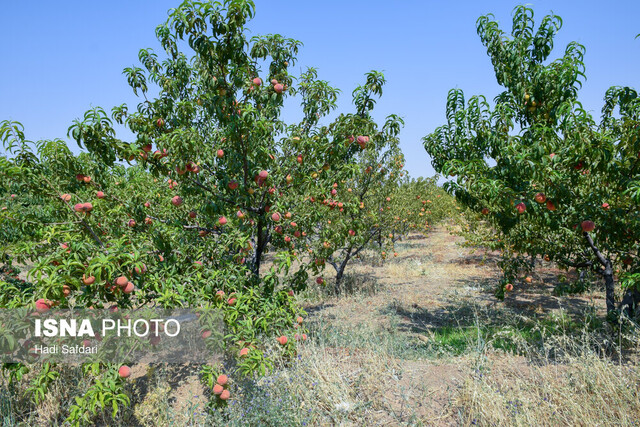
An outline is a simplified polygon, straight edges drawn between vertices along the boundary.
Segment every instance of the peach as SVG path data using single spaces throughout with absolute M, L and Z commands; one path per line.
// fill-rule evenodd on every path
M 124 287 L 123 291 L 125 294 L 129 294 L 133 292 L 135 287 L 133 283 L 132 282 L 128 282 L 126 286 Z
M 219 218 L 218 222 L 220 226 L 225 226 L 223 225 L 227 224 L 227 219 L 223 216 Z
M 213 388 L 213 393 L 216 395 L 220 395 L 224 390 L 223 386 L 219 384 L 215 384 Z
M 590 232 L 594 230 L 595 228 L 595 224 L 594 222 L 589 220 L 586 220 L 581 223 L 581 227 L 584 232 Z
M 36 311 L 39 313 L 43 313 L 47 312 L 51 308 L 51 304 L 48 300 L 42 299 L 38 299 L 36 302 Z
M 262 83 L 261 79 L 258 77 L 254 77 L 252 81 L 253 85 L 258 86 L 260 86 Z
M 555 211 L 557 208 L 553 202 L 549 200 L 547 200 L 546 205 L 547 209 L 551 211 Z
M 139 275 L 146 273 L 147 269 L 146 265 L 144 264 L 143 263 L 142 268 L 136 266 L 134 269 L 135 273 Z
M 241 349 L 239 354 L 240 354 L 241 357 L 247 356 L 249 351 L 249 349 L 245 347 Z
M 219 397 L 220 397 L 221 400 L 228 400 L 230 397 L 230 391 L 228 390 L 223 390 Z
M 94 276 L 90 276 L 86 277 L 87 276 L 83 275 L 83 279 L 82 280 L 85 285 L 90 285 L 94 283 L 95 282 L 95 278 Z
M 60 197 L 63 201 L 68 202 L 71 200 L 71 195 L 66 193 L 64 194 Z
M 127 378 L 130 376 L 131 372 L 131 371 L 130 367 L 124 365 L 119 368 L 118 373 L 121 378 Z
M 228 376 L 224 374 L 220 374 L 217 379 L 217 383 L 223 386 L 227 384 L 228 382 Z
M 120 276 L 115 280 L 115 284 L 120 287 L 125 287 L 129 281 L 127 277 L 125 276 Z
M 171 199 L 171 203 L 175 206 L 179 206 L 183 204 L 183 199 L 179 196 L 175 196 Z
M 205 339 L 209 338 L 211 335 L 211 331 L 209 330 L 203 330 L 201 334 L 202 338 Z
M 271 217 L 274 222 L 276 222 L 280 221 L 281 218 L 279 213 L 273 213 Z
M 105 196 L 104 192 L 100 191 L 99 190 L 96 194 L 96 197 L 100 199 L 103 199 Z
M 224 154 L 224 151 L 222 149 L 218 149 L 220 150 L 217 150 L 216 154 L 217 158 L 223 158 Z
M 282 345 L 284 345 L 288 342 L 288 338 L 285 336 L 281 336 L 277 338 L 278 343 Z

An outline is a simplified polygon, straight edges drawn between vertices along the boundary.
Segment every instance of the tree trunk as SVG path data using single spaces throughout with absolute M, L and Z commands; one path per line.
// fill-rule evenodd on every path
M 253 268 L 253 273 L 255 277 L 259 277 L 260 273 L 261 260 L 263 255 L 264 249 L 267 242 L 267 238 L 266 233 L 263 232 L 264 226 L 262 217 L 258 218 L 257 233 L 257 241 L 255 251 L 255 256 Z
M 619 309 L 627 316 L 631 318 L 634 317 L 637 312 L 636 309 L 640 303 L 640 292 L 635 289 L 627 289 L 620 304 Z
M 605 269 L 603 274 L 605 282 L 606 305 L 607 309 L 607 313 L 612 313 L 615 309 L 615 285 L 612 266 L 610 260 L 607 259 L 605 263 Z
M 607 313 L 610 314 L 615 311 L 615 284 L 612 265 L 610 260 L 603 255 L 595 245 L 589 233 L 585 231 L 583 234 L 592 251 L 600 263 L 600 264 L 604 266 L 603 276 L 605 281 L 605 290 Z
M 342 281 L 344 274 L 345 269 L 351 256 L 351 254 L 346 254 L 345 259 L 341 262 L 339 266 L 338 267 L 336 263 L 333 268 L 336 268 L 336 281 L 334 289 L 336 293 L 338 293 L 340 284 Z

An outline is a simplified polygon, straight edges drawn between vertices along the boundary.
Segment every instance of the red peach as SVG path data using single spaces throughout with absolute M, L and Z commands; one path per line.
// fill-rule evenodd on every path
M 129 377 L 131 373 L 131 369 L 127 366 L 126 365 L 119 367 L 118 373 L 121 378 L 127 378 Z
M 115 284 L 120 287 L 125 287 L 129 281 L 127 277 L 125 276 L 120 276 L 115 280 Z
M 43 313 L 47 312 L 51 308 L 51 304 L 48 300 L 42 299 L 38 299 L 36 302 L 36 311 L 39 313 Z
M 582 230 L 585 232 L 590 232 L 594 230 L 595 228 L 595 224 L 594 222 L 589 220 L 586 220 L 581 223 Z

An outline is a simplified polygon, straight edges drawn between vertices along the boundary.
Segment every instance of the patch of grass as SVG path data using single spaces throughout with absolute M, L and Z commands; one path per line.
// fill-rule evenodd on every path
M 490 365 L 483 373 L 468 377 L 454 398 L 455 405 L 459 410 L 459 422 L 464 425 L 519 426 L 544 425 L 614 425 L 627 426 L 638 425 L 638 415 L 640 411 L 640 376 L 637 367 L 620 366 L 592 354 L 568 359 L 563 365 L 522 366 L 516 365 L 499 369 Z

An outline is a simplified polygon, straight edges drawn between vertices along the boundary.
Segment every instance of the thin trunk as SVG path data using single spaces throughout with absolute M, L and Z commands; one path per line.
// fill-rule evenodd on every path
M 263 235 L 263 231 L 264 225 L 262 216 L 258 217 L 257 234 L 257 239 L 253 272 L 255 277 L 259 277 L 260 273 L 261 260 L 263 255 L 263 252 L 265 244 L 265 236 Z
M 607 308 L 607 313 L 612 313 L 615 309 L 615 284 L 613 275 L 613 271 L 611 262 L 607 259 L 605 263 L 605 269 L 603 273 L 604 278 L 605 282 L 606 304 Z
M 339 289 L 339 286 L 343 278 L 345 269 L 351 257 L 351 254 L 347 254 L 344 260 L 339 264 L 341 265 L 334 264 L 334 268 L 336 268 L 336 281 L 334 290 L 337 293 Z
M 583 234 L 594 254 L 600 263 L 600 264 L 604 266 L 604 271 L 602 272 L 605 282 L 605 290 L 607 313 L 610 314 L 615 311 L 615 283 L 613 275 L 613 270 L 611 261 L 604 256 L 595 245 L 589 233 L 585 231 Z

